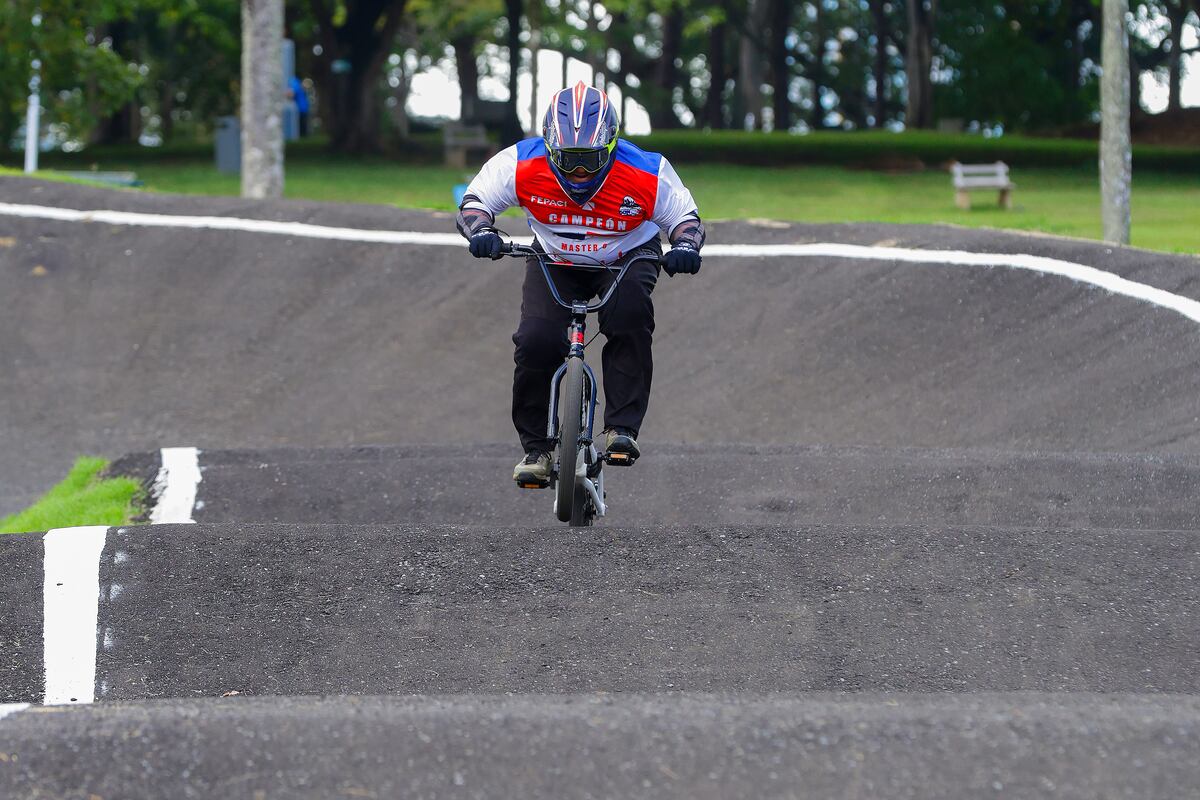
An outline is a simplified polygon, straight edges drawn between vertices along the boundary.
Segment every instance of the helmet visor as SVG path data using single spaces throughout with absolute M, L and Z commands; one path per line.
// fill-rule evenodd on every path
M 600 148 L 596 149 L 550 149 L 550 155 L 553 162 L 562 172 L 571 173 L 580 168 L 590 174 L 598 173 L 608 163 L 610 156 L 609 148 Z

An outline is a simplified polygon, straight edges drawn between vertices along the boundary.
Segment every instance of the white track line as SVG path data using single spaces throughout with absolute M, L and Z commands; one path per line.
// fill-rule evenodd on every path
M 150 524 L 195 523 L 193 516 L 201 474 L 198 462 L 198 449 L 194 447 L 163 448 L 160 452 L 161 465 L 154 487 L 156 502 L 150 516 Z
M 951 250 L 930 250 L 823 243 L 793 245 L 712 245 L 703 249 L 706 254 L 721 256 L 829 257 L 987 267 L 1001 266 L 1059 276 L 1107 290 L 1111 293 L 1129 297 L 1172 310 L 1196 322 L 1200 322 L 1200 301 L 1120 277 L 1113 273 L 1076 263 L 1035 255 L 980 253 Z
M 1007 267 L 1063 277 L 1176 312 L 1195 322 L 1200 322 L 1200 301 L 1137 282 L 1085 265 L 1051 258 L 1028 255 L 865 246 L 829 243 L 783 245 L 715 244 L 705 247 L 705 253 L 712 256 L 755 257 L 826 257 L 986 267 Z M 333 240 L 394 244 L 413 244 L 460 247 L 464 242 L 458 234 L 375 230 L 325 226 L 304 223 L 224 217 L 171 215 L 103 210 L 81 210 L 20 204 L 0 203 L 0 215 L 61 221 L 90 222 L 120 225 L 236 231 Z
M 3 704 L 0 704 L 0 720 L 15 713 L 22 711 L 29 707 L 30 703 L 7 703 Z
M 107 529 L 103 526 L 53 529 L 44 535 L 43 637 L 45 677 L 44 704 L 92 703 L 94 699 L 95 684 L 100 557 L 104 547 Z
M 397 244 L 464 245 L 464 239 L 456 233 L 405 232 L 332 227 L 305 223 L 225 217 L 170 215 L 102 210 L 78 210 L 31 205 L 0 203 L 0 215 L 78 222 L 92 222 L 120 225 L 237 231 L 322 239 Z

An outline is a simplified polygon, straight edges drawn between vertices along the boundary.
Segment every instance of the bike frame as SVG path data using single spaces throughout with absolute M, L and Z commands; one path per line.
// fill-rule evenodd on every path
M 537 259 L 547 285 L 555 302 L 572 313 L 568 329 L 569 352 L 552 377 L 548 413 L 547 439 L 560 448 L 558 417 L 558 409 L 561 381 L 572 359 L 579 359 L 583 366 L 588 401 L 586 416 L 577 445 L 584 448 L 586 468 L 582 485 L 589 494 L 598 517 L 605 515 L 602 462 L 599 452 L 595 449 L 593 433 L 598 390 L 594 372 L 584 359 L 587 314 L 597 312 L 607 304 L 632 264 L 641 261 L 659 262 L 659 257 L 653 255 L 633 256 L 622 264 L 616 276 L 601 298 L 593 304 L 575 300 L 568 302 L 562 298 L 550 272 L 549 264 L 560 263 L 551 261 L 549 254 L 533 247 L 506 242 L 502 251 L 506 255 L 533 257 Z

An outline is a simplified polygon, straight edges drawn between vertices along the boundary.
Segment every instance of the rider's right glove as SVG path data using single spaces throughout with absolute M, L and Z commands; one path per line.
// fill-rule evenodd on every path
M 472 256 L 479 258 L 490 258 L 494 260 L 501 258 L 501 250 L 503 241 L 498 233 L 493 229 L 485 229 L 471 236 L 469 240 L 469 250 Z
M 699 271 L 702 263 L 699 251 L 689 245 L 680 243 L 673 246 L 671 250 L 667 252 L 664 258 L 664 270 L 668 275 L 673 276 L 678 273 L 695 274 Z

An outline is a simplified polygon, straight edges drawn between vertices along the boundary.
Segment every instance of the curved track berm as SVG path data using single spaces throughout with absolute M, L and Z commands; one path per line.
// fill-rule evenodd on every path
M 607 473 L 612 515 L 590 530 L 552 525 L 550 493 L 512 489 L 507 397 L 518 290 L 515 264 L 471 262 L 460 250 L 0 217 L 0 292 L 19 299 L 0 320 L 0 366 L 5 381 L 0 512 L 15 509 L 80 451 L 129 452 L 112 469 L 152 482 L 163 444 L 200 446 L 196 524 L 109 529 L 99 558 L 94 705 L 41 707 L 47 671 L 43 536 L 36 533 L 0 537 L 6 609 L 0 624 L 0 701 L 36 704 L 0 718 L 0 795 L 7 797 L 860 797 L 1187 797 L 1200 785 L 1200 509 L 1200 324 L 1172 311 L 1063 278 L 1007 269 L 820 258 L 710 257 L 697 280 L 663 278 L 657 291 L 656 388 L 638 465 Z M 1198 260 L 1058 239 L 939 227 L 713 224 L 716 243 L 831 242 L 1040 254 L 1094 266 L 1185 297 L 1200 297 Z M 448 216 L 365 207 L 179 198 L 0 179 L 0 200 L 56 206 L 284 219 L 363 228 L 447 232 Z

